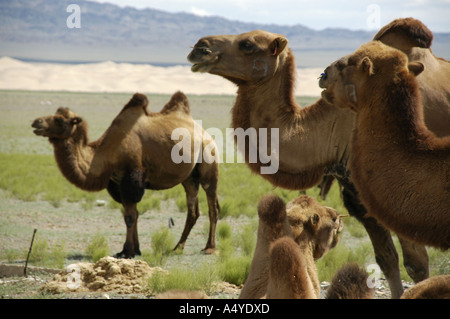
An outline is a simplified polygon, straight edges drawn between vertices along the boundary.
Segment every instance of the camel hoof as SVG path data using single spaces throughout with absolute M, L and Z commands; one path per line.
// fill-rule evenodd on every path
M 203 253 L 207 255 L 210 255 L 215 253 L 215 248 L 206 248 L 202 250 Z
M 114 255 L 115 258 L 120 259 L 130 259 L 134 258 L 134 256 L 136 255 L 132 254 L 122 251 L 123 252 L 120 252 Z

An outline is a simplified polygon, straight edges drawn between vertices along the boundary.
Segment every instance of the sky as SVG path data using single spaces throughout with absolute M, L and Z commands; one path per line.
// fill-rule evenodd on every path
M 369 31 L 376 30 L 394 19 L 402 17 L 413 17 L 420 20 L 428 26 L 432 32 L 450 32 L 450 0 L 275 0 L 192 0 L 89 0 L 91 1 L 112 3 L 122 7 L 129 6 L 140 9 L 150 8 L 173 12 L 187 12 L 202 16 L 220 16 L 232 20 L 268 24 L 291 25 L 300 24 L 316 30 L 322 30 L 329 27 Z

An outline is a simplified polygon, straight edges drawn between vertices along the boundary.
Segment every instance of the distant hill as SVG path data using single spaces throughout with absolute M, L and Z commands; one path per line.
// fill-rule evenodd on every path
M 201 36 L 217 34 L 236 34 L 256 29 L 262 29 L 286 35 L 297 58 L 297 65 L 305 67 L 321 67 L 341 56 L 352 52 L 361 44 L 370 40 L 375 32 L 353 31 L 342 29 L 327 29 L 319 31 L 300 25 L 290 26 L 257 24 L 234 21 L 215 16 L 201 17 L 186 13 L 172 13 L 151 9 L 138 10 L 130 7 L 122 8 L 115 5 L 77 0 L 15 0 L 0 2 L 0 56 L 9 56 L 29 60 L 36 60 L 72 62 L 102 61 L 109 60 L 121 62 L 168 64 L 187 64 L 186 57 L 192 47 Z M 433 49 L 436 55 L 450 59 L 450 33 L 435 34 Z M 73 12 L 67 12 L 67 8 L 72 2 L 80 6 L 80 28 L 67 28 L 66 20 Z

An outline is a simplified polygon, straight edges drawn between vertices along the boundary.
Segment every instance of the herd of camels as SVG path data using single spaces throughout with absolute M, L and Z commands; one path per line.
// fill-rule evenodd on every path
M 450 62 L 434 56 L 430 48 L 433 38 L 431 31 L 420 21 L 412 18 L 394 20 L 379 31 L 372 41 L 328 66 L 319 78 L 319 86 L 324 89 L 321 98 L 311 106 L 301 107 L 295 102 L 294 91 L 296 66 L 294 56 L 285 36 L 259 30 L 237 35 L 207 36 L 199 39 L 188 56 L 192 71 L 208 73 L 223 77 L 237 86 L 237 96 L 232 111 L 232 128 L 279 128 L 279 170 L 274 174 L 260 174 L 260 168 L 267 164 L 248 161 L 250 147 L 246 142 L 243 149 L 239 149 L 251 171 L 259 174 L 275 186 L 292 190 L 304 190 L 321 184 L 326 197 L 326 184 L 335 179 L 340 185 L 344 204 L 350 215 L 357 218 L 365 228 L 373 245 L 376 261 L 387 279 L 393 298 L 450 298 L 450 274 L 430 278 L 426 245 L 448 251 L 450 243 Z M 32 125 L 36 135 L 47 137 L 53 147 L 56 161 L 63 175 L 76 186 L 87 191 L 98 191 L 106 188 L 113 199 L 123 205 L 126 228 L 126 242 L 117 257 L 130 258 L 140 254 L 137 227 L 138 216 L 137 205 L 146 189 L 166 189 L 182 183 L 185 190 L 188 210 L 185 227 L 176 248 L 183 248 L 190 231 L 199 217 L 198 192 L 201 184 L 207 196 L 210 223 L 209 236 L 204 252 L 209 254 L 215 251 L 215 231 L 220 209 L 217 193 L 219 178 L 219 164 L 215 161 L 197 161 L 200 149 L 191 147 L 191 162 L 173 163 L 170 153 L 179 141 L 171 139 L 172 130 L 182 127 L 191 133 L 191 145 L 213 148 L 209 154 L 219 152 L 210 136 L 195 129 L 187 97 L 181 92 L 176 92 L 159 113 L 149 112 L 147 96 L 136 93 L 116 117 L 110 126 L 97 141 L 89 142 L 86 122 L 71 110 L 60 107 L 54 115 L 37 118 Z M 268 195 L 260 200 L 258 206 L 259 224 L 254 258 L 240 298 L 283 298 L 320 299 L 317 270 L 314 262 L 337 244 L 342 226 L 341 217 L 334 209 L 322 206 L 313 198 L 303 195 L 287 204 L 275 196 Z M 339 271 L 328 292 L 327 298 L 370 298 L 373 292 L 365 283 L 368 274 L 354 265 L 349 265 Z M 400 276 L 399 260 L 390 231 L 398 235 L 404 258 L 404 266 L 416 285 L 404 292 Z

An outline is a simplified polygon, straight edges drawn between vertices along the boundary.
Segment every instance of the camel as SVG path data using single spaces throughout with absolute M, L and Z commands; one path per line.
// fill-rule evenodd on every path
M 240 299 L 253 299 L 279 297 L 289 298 L 277 283 L 277 279 L 271 282 L 269 278 L 278 278 L 279 276 L 270 276 L 270 271 L 275 268 L 271 264 L 281 262 L 278 257 L 271 256 L 271 247 L 279 238 L 289 238 L 294 244 L 300 255 L 294 268 L 302 273 L 304 292 L 298 292 L 298 298 L 319 298 L 320 288 L 315 261 L 337 245 L 343 225 L 341 217 L 334 209 L 321 205 L 313 197 L 306 195 L 301 195 L 286 205 L 282 199 L 273 195 L 267 195 L 260 200 L 258 207 L 259 222 L 257 236 L 257 241 L 254 255 L 248 276 L 240 295 Z M 278 267 L 280 273 L 288 272 L 286 267 Z M 274 250 L 272 254 L 284 253 Z
M 398 257 L 390 232 L 380 225 L 374 218 L 366 217 L 366 209 L 360 202 L 358 195 L 351 180 L 348 165 L 351 135 L 354 123 L 354 113 L 349 110 L 335 108 L 322 99 L 310 106 L 302 108 L 295 102 L 293 91 L 295 79 L 295 60 L 291 50 L 287 47 L 288 41 L 283 35 L 257 30 L 248 33 L 233 35 L 208 36 L 200 39 L 188 56 L 193 72 L 206 72 L 224 77 L 238 86 L 237 98 L 232 111 L 232 127 L 237 128 L 279 128 L 279 170 L 274 174 L 261 176 L 276 186 L 291 189 L 306 189 L 319 183 L 324 176 L 334 176 L 342 187 L 342 197 L 347 210 L 362 223 L 368 233 L 373 245 L 376 259 L 388 281 L 394 298 L 399 298 L 403 291 L 398 264 Z M 401 239 L 405 267 L 412 278 L 417 282 L 428 277 L 428 258 L 425 248 Z M 424 46 L 423 36 L 429 37 L 426 44 L 431 44 L 432 34 L 419 20 L 411 20 L 409 30 L 406 26 L 398 35 L 399 41 L 405 38 L 414 46 Z M 432 118 L 436 113 L 441 121 L 448 123 L 450 119 L 449 104 L 445 103 L 430 104 L 426 110 L 425 118 Z M 258 174 L 261 163 L 248 163 L 249 168 Z M 420 42 L 412 30 L 424 29 Z M 442 96 L 427 88 L 421 96 L 431 95 Z M 439 130 L 433 126 L 437 121 L 430 121 L 430 130 Z M 241 152 L 248 154 L 249 150 L 247 145 Z M 450 135 L 450 125 L 445 128 Z M 431 58 L 426 63 L 434 63 Z M 435 73 L 442 72 L 436 68 Z M 386 35 L 389 28 L 384 31 Z
M 353 110 L 356 114 L 355 126 L 352 138 L 352 151 L 350 155 L 350 169 L 352 173 L 352 179 L 369 216 L 373 216 L 389 229 L 413 242 L 436 247 L 445 250 L 450 248 L 450 136 L 438 137 L 425 126 L 423 115 L 423 103 L 420 97 L 419 86 L 416 76 L 424 70 L 424 65 L 419 62 L 409 62 L 408 57 L 401 51 L 375 40 L 362 46 L 351 55 L 341 59 L 333 65 L 338 70 L 328 75 L 329 81 L 322 81 L 321 85 L 324 89 L 322 97 L 336 106 Z
M 208 139 L 207 135 L 200 136 L 194 126 L 187 97 L 181 92 L 176 92 L 158 114 L 148 111 L 148 98 L 144 95 L 137 92 L 123 108 L 103 135 L 97 141 L 89 142 L 86 122 L 68 108 L 59 107 L 54 115 L 39 118 L 33 121 L 34 134 L 48 138 L 50 143 L 54 148 L 54 156 L 61 172 L 67 180 L 79 188 L 88 191 L 99 191 L 106 188 L 114 200 L 122 204 L 124 208 L 123 214 L 127 232 L 123 250 L 115 255 L 121 258 L 132 258 L 140 253 L 137 229 L 138 212 L 137 204 L 142 198 L 146 189 L 158 190 L 171 188 L 181 183 L 185 189 L 188 211 L 185 225 L 180 239 L 174 249 L 183 249 L 187 238 L 199 215 L 198 200 L 198 190 L 200 184 L 207 195 L 210 223 L 209 236 L 204 252 L 210 254 L 215 250 L 215 230 L 219 212 L 219 206 L 217 196 L 218 172 L 218 162 L 209 160 L 197 161 L 199 149 L 191 148 L 191 161 L 183 161 L 177 164 L 171 159 L 171 152 L 178 140 L 172 140 L 171 135 L 176 128 L 185 128 L 191 135 L 191 143 L 196 139 L 200 146 L 212 148 L 211 156 L 217 149 L 212 139 Z M 206 151 L 204 156 L 208 156 Z
M 329 287 L 326 291 L 325 299 L 373 299 L 374 293 L 374 288 L 370 288 L 367 283 L 369 276 L 367 272 L 356 263 L 351 262 L 344 265 L 333 277 Z
M 401 297 L 401 299 L 450 299 L 450 275 L 439 275 L 427 279 L 407 289 Z

